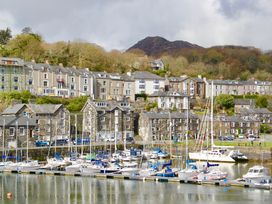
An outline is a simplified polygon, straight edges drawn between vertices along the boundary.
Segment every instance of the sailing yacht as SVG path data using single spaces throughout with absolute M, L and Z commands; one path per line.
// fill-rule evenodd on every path
M 221 149 L 222 148 L 215 149 L 215 146 L 213 140 L 213 134 L 214 136 L 213 127 L 213 83 L 212 81 L 211 100 L 211 110 L 210 114 L 211 126 L 211 150 L 203 150 L 196 152 L 191 152 L 189 153 L 189 157 L 191 160 L 213 162 L 227 162 L 234 163 L 235 161 L 236 160 L 232 158 L 232 154 L 230 153 L 226 153 L 228 152 Z M 208 137 L 207 138 L 208 140 Z

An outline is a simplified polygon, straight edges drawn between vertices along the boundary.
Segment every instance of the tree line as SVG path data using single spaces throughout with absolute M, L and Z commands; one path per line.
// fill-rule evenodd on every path
M 145 55 L 144 51 L 136 50 L 129 52 L 123 52 L 116 50 L 107 51 L 95 44 L 82 41 L 69 41 L 67 42 L 61 41 L 53 43 L 47 43 L 40 34 L 33 32 L 31 28 L 25 27 L 19 35 L 12 36 L 12 31 L 8 28 L 0 30 L 0 56 L 9 57 L 18 57 L 28 61 L 34 60 L 38 63 L 43 63 L 47 60 L 51 64 L 56 65 L 61 64 L 66 67 L 70 67 L 74 66 L 82 68 L 88 68 L 92 71 L 103 71 L 124 73 L 128 71 L 143 70 L 152 71 L 149 62 L 155 59 L 154 57 Z M 247 80 L 251 79 L 266 80 L 272 80 L 272 57 L 271 53 L 265 53 L 258 49 L 249 47 L 233 46 L 218 46 L 205 49 L 186 49 L 178 50 L 173 53 L 162 53 L 160 57 L 163 61 L 168 71 L 158 73 L 162 76 L 166 74 L 174 76 L 186 75 L 191 76 L 196 76 L 200 74 L 206 77 L 216 79 L 234 79 Z

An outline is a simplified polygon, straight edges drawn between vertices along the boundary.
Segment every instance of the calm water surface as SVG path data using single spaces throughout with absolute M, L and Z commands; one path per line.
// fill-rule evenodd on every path
M 0 203 L 9 203 L 22 204 L 26 203 L 41 204 L 58 204 L 63 203 L 67 204 L 78 203 L 98 203 L 121 204 L 147 204 L 194 203 L 256 203 L 271 203 L 272 199 L 272 191 L 233 187 L 224 187 L 206 186 L 186 184 L 170 183 L 143 182 L 139 181 L 97 179 L 85 177 L 54 176 L 42 175 L 6 174 L 0 174 Z M 247 170 L 249 164 L 245 164 L 237 166 L 229 165 L 224 165 L 220 167 L 231 172 L 230 176 L 240 176 Z M 5 195 L 9 192 L 13 192 L 13 196 L 12 200 L 8 200 Z

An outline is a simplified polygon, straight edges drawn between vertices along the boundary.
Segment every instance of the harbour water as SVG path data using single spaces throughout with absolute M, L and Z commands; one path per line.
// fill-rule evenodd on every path
M 200 185 L 173 183 L 149 182 L 135 181 L 127 180 L 99 179 L 87 177 L 79 177 L 61 176 L 39 175 L 15 174 L 1 173 L 0 176 L 0 203 L 10 203 L 21 204 L 25 203 L 46 204 L 54 204 L 65 203 L 69 204 L 76 203 L 98 203 L 121 204 L 148 203 L 152 204 L 187 203 L 250 203 L 270 203 L 272 199 L 272 191 L 237 187 L 224 187 L 205 185 Z M 238 164 L 242 166 L 237 166 L 225 164 L 221 168 L 231 171 L 230 176 L 240 177 L 252 164 Z M 7 199 L 7 192 L 12 192 L 12 199 Z

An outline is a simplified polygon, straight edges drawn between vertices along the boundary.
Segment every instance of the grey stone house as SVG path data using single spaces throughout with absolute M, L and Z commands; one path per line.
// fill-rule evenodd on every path
M 5 116 L 0 116 L 0 146 L 6 148 L 26 147 L 28 140 L 29 144 L 33 141 L 33 133 L 36 127 L 36 118 L 30 118 L 27 116 L 10 114 Z
M 166 140 L 170 140 L 170 131 L 171 133 L 171 139 L 177 139 L 182 140 L 186 134 L 187 126 L 187 116 L 186 112 L 145 112 L 140 114 L 139 123 L 139 135 L 142 137 L 143 141 L 151 141 Z M 197 133 L 199 124 L 199 120 L 198 116 L 190 112 L 189 113 L 189 136 L 194 138 Z
M 88 99 L 82 110 L 83 114 L 83 129 L 84 135 L 89 135 L 92 139 L 97 141 L 106 140 L 112 139 L 116 137 L 118 141 L 130 137 L 134 137 L 134 110 L 128 101 L 117 101 L 113 100 L 103 101 L 96 101 Z
M 2 112 L 1 116 L 2 122 L 6 118 L 10 117 L 14 117 L 15 123 L 18 121 L 22 121 L 22 125 L 25 124 L 29 119 L 29 124 L 30 124 L 36 127 L 31 131 L 31 136 L 35 139 L 51 141 L 49 140 L 68 138 L 69 136 L 70 126 L 69 122 L 70 114 L 68 110 L 61 104 L 16 104 L 9 107 Z M 34 124 L 33 120 L 35 122 L 35 126 Z
M 214 132 L 216 136 L 232 135 L 245 134 L 245 135 L 252 134 L 259 135 L 261 121 L 258 118 L 250 116 L 216 116 L 215 120 L 214 121 Z

